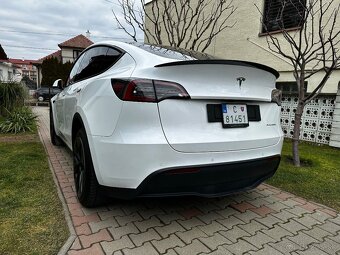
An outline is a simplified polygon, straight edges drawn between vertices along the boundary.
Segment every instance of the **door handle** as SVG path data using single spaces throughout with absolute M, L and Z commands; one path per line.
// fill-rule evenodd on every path
M 78 89 L 74 89 L 73 92 L 79 93 L 82 89 L 80 88 L 76 88 Z

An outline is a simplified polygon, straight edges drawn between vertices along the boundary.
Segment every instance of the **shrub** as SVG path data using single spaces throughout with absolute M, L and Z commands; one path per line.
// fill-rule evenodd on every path
M 37 116 L 33 114 L 30 108 L 26 107 L 21 107 L 16 109 L 15 108 L 12 112 L 8 112 L 8 115 L 6 119 L 0 123 L 0 132 L 3 133 L 18 133 L 22 132 L 31 131 L 35 128 L 36 124 L 36 120 Z
M 8 112 L 12 112 L 16 107 L 19 107 L 24 105 L 24 101 L 27 92 L 21 84 L 14 82 L 0 82 L 0 114 L 5 115 L 9 114 L 8 113 Z

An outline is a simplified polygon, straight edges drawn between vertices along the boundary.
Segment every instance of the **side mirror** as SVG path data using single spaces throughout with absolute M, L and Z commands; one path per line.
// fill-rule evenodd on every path
M 63 88 L 63 81 L 60 79 L 59 79 L 55 81 L 52 86 L 54 88 L 58 88 L 62 90 Z

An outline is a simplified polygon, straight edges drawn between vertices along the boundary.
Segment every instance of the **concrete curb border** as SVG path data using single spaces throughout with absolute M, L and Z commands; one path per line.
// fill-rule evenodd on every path
M 55 184 L 57 188 L 57 193 L 60 200 L 62 204 L 64 215 L 70 234 L 70 235 L 64 244 L 60 249 L 57 255 L 66 255 L 69 249 L 73 243 L 77 236 L 74 228 L 68 207 L 66 203 L 66 201 L 63 195 L 55 174 L 53 166 L 50 160 L 46 146 L 42 138 L 39 128 L 38 127 L 38 132 L 40 140 L 44 147 L 48 160 L 49 168 L 52 173 L 52 176 Z

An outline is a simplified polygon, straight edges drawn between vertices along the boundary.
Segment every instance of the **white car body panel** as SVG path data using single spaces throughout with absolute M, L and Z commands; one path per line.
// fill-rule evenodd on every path
M 101 186 L 136 189 L 147 177 L 158 170 L 170 168 L 244 161 L 268 157 L 281 154 L 283 135 L 280 125 L 280 107 L 271 102 L 271 94 L 275 86 L 276 77 L 273 73 L 253 67 L 233 65 L 214 65 L 210 64 L 196 65 L 155 67 L 157 65 L 180 61 L 175 59 L 158 56 L 132 45 L 119 42 L 106 42 L 92 45 L 91 48 L 99 45 L 119 48 L 127 52 L 110 69 L 94 77 L 77 82 L 67 87 L 51 100 L 56 133 L 72 151 L 72 125 L 76 114 L 80 115 L 87 135 L 96 177 Z M 111 79 L 131 77 L 158 80 L 163 80 L 180 83 L 187 91 L 192 100 L 165 100 L 158 103 L 128 102 L 123 101 L 117 97 L 112 88 Z M 248 128 L 223 128 L 221 123 L 208 123 L 206 105 L 210 103 L 219 104 L 231 101 L 260 106 L 261 122 L 249 122 Z M 239 76 L 247 79 L 240 86 L 237 80 Z

